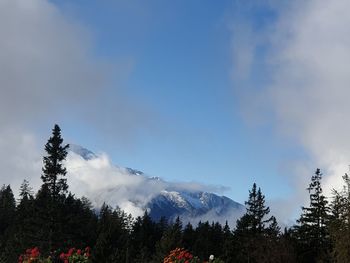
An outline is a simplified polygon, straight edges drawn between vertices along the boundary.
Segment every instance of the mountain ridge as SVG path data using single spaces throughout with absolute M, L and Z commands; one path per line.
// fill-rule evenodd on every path
M 154 194 L 145 200 L 136 193 L 135 196 L 127 198 L 128 205 L 144 211 L 147 210 L 153 220 L 157 221 L 162 217 L 166 217 L 170 222 L 179 217 L 184 221 L 196 221 L 204 220 L 225 222 L 227 220 L 234 220 L 242 215 L 246 208 L 241 204 L 225 196 L 221 196 L 217 194 L 199 189 L 192 190 L 176 184 L 169 183 L 158 177 L 151 177 L 146 175 L 141 171 L 131 168 L 125 168 L 115 165 L 115 167 L 122 170 L 125 175 L 129 175 L 128 179 L 135 177 L 135 180 L 144 180 L 152 185 L 154 183 L 159 187 L 159 191 Z M 114 207 L 117 204 L 111 203 L 114 199 L 113 196 L 117 196 L 121 191 L 129 192 L 133 185 L 121 185 L 112 186 L 96 193 L 96 198 Z M 92 161 L 99 158 L 100 156 L 81 146 L 71 143 L 69 151 L 79 156 L 86 161 Z

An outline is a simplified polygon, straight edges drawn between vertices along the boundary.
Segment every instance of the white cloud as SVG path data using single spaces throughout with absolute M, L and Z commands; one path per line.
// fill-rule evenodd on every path
M 171 182 L 166 182 L 159 178 L 153 178 L 140 174 L 132 174 L 125 168 L 119 167 L 111 163 L 107 155 L 103 153 L 98 155 L 94 158 L 87 160 L 74 152 L 70 152 L 66 161 L 68 183 L 71 191 L 80 197 L 85 196 L 89 198 L 94 206 L 98 208 L 105 202 L 113 207 L 119 206 L 125 212 L 130 213 L 134 216 L 138 216 L 142 215 L 147 207 L 148 202 L 158 195 L 164 190 L 179 191 L 207 191 L 211 192 L 221 190 L 219 187 L 203 185 L 197 183 Z M 200 218 L 209 220 L 209 213 Z M 225 220 L 217 215 L 210 220 L 220 219 Z
M 38 147 L 35 136 L 32 130 L 34 126 L 41 127 L 47 121 L 51 124 L 61 118 L 60 114 L 66 114 L 65 110 L 69 110 L 74 116 L 74 108 L 69 105 L 78 105 L 83 101 L 87 101 L 98 93 L 97 87 L 103 86 L 105 79 L 104 69 L 94 65 L 89 55 L 89 38 L 84 29 L 68 20 L 62 15 L 56 7 L 45 0 L 28 1 L 24 0 L 2 0 L 0 4 L 0 99 L 0 165 L 1 169 L 0 182 L 6 184 L 11 183 L 13 190 L 17 192 L 20 182 L 25 178 L 35 185 L 39 185 L 41 170 L 41 153 L 42 146 Z
M 19 187 L 22 182 L 25 179 L 30 181 L 32 185 L 39 185 L 42 164 L 42 160 L 40 156 L 41 153 L 37 150 L 37 144 L 34 136 L 24 132 L 20 132 L 14 129 L 2 129 L 0 132 L 0 165 L 1 169 L 0 176 L 0 184 L 11 184 L 12 190 L 16 193 L 18 193 Z
M 152 117 L 147 108 L 137 102 L 129 103 L 129 98 L 120 92 L 116 81 L 112 80 L 113 70 L 120 70 L 114 75 L 127 74 L 124 67 L 117 61 L 109 62 L 101 61 L 94 55 L 93 38 L 89 31 L 77 22 L 66 17 L 57 6 L 47 0 L 1 0 L 0 5 L 0 144 L 0 165 L 1 169 L 0 183 L 11 184 L 15 190 L 24 178 L 29 179 L 35 186 L 39 185 L 41 170 L 42 145 L 37 145 L 35 133 L 40 129 L 50 127 L 56 122 L 85 124 L 91 130 L 103 132 L 104 136 L 112 133 L 116 137 L 130 138 L 134 131 L 143 131 L 151 126 L 150 121 Z M 129 136 L 117 136 L 121 134 Z
M 297 139 L 313 157 L 314 165 L 325 169 L 325 189 L 329 193 L 331 187 L 335 187 L 341 176 L 346 171 L 350 158 L 350 144 L 348 138 L 350 130 L 350 125 L 347 121 L 350 111 L 348 106 L 350 75 L 350 70 L 348 63 L 350 56 L 350 31 L 349 27 L 350 19 L 346 12 L 350 7 L 350 3 L 346 1 L 310 1 L 306 4 L 296 7 L 288 22 L 283 21 L 277 31 L 275 42 L 277 52 L 273 57 L 273 62 L 275 67 L 273 83 L 269 90 L 272 106 L 275 111 L 281 130 Z M 284 33 L 288 31 L 288 36 Z
M 0 35 L 2 40 L 0 44 L 0 83 L 1 87 L 0 108 L 0 125 L 31 123 L 33 121 L 41 121 L 49 115 L 54 121 L 65 108 L 87 100 L 99 92 L 98 87 L 103 87 L 105 79 L 104 70 L 92 63 L 89 53 L 89 38 L 84 29 L 69 21 L 51 4 L 43 0 L 34 1 L 16 0 L 5 0 L 0 2 Z
M 331 188 L 339 186 L 343 173 L 347 172 L 350 159 L 350 142 L 348 138 L 350 131 L 350 125 L 347 120 L 350 115 L 349 99 L 350 95 L 350 69 L 349 65 L 350 57 L 350 18 L 347 13 L 350 8 L 350 2 L 345 0 L 333 1 L 293 1 L 286 7 L 274 10 L 278 13 L 278 19 L 269 32 L 265 37 L 265 43 L 269 48 L 265 61 L 259 61 L 264 67 L 270 81 L 267 86 L 241 93 L 249 95 L 250 100 L 245 100 L 247 110 L 255 109 L 254 115 L 262 117 L 261 113 L 273 113 L 275 117 L 275 124 L 279 132 L 293 139 L 303 146 L 310 158 L 296 164 L 301 166 L 295 169 L 297 171 L 292 178 L 296 188 L 295 193 L 307 195 L 305 189 L 317 166 L 324 172 L 324 191 L 329 194 Z M 256 43 L 254 38 L 249 39 Z

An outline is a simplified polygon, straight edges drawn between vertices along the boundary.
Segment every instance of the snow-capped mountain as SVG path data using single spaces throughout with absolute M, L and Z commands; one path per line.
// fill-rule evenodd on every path
M 220 218 L 227 220 L 232 220 L 232 217 L 236 217 L 243 214 L 245 209 L 244 206 L 224 196 L 219 196 L 213 193 L 204 192 L 200 191 L 196 192 L 180 191 L 171 191 L 163 190 L 147 204 L 150 210 L 150 214 L 153 219 L 158 220 L 163 216 L 173 221 L 177 216 L 192 221 L 197 218 L 198 219 L 207 220 L 211 221 L 211 217 L 216 221 Z
M 71 144 L 68 162 L 68 170 L 70 168 L 72 176 L 74 176 L 73 185 L 78 185 L 81 191 L 83 185 L 88 185 L 93 181 L 86 192 L 79 191 L 88 197 L 97 208 L 104 202 L 112 206 L 118 206 L 135 216 L 142 214 L 146 209 L 154 220 L 158 220 L 163 216 L 170 220 L 174 220 L 178 215 L 184 222 L 189 221 L 196 223 L 200 220 L 205 221 L 219 221 L 223 223 L 227 220 L 233 225 L 236 219 L 242 215 L 245 210 L 244 206 L 227 197 L 218 195 L 210 192 L 199 187 L 191 187 L 190 185 L 167 182 L 158 177 L 151 177 L 146 175 L 142 172 L 131 168 L 124 168 L 111 164 L 105 160 L 106 156 L 102 157 L 78 145 Z M 69 163 L 72 162 L 78 163 L 75 166 Z

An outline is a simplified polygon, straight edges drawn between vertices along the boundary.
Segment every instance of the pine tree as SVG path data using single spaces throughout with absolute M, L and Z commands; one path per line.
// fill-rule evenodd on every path
M 134 223 L 132 229 L 131 241 L 133 245 L 131 254 L 134 255 L 134 262 L 150 262 L 151 257 L 155 252 L 155 246 L 157 242 L 157 235 L 156 230 L 157 232 L 156 224 L 152 220 L 150 216 L 146 210 L 142 217 L 137 217 Z
M 103 204 L 100 213 L 98 225 L 98 236 L 95 247 L 93 253 L 93 261 L 96 262 L 106 263 L 109 262 L 127 262 L 128 256 L 128 234 L 127 227 L 128 223 L 126 214 L 118 208 L 113 211 L 107 205 Z
M 200 221 L 197 226 L 196 231 L 196 242 L 195 240 L 193 251 L 195 255 L 202 259 L 207 259 L 210 254 L 210 247 L 209 249 L 210 244 L 209 235 L 210 229 L 210 225 L 208 221 L 204 222 L 204 223 Z
M 15 248 L 8 246 L 10 240 L 14 234 L 14 226 L 15 226 L 14 222 L 16 205 L 14 196 L 10 185 L 6 186 L 4 185 L 0 190 L 0 262 L 13 262 L 13 258 L 11 258 L 11 252 Z
M 184 248 L 189 250 L 192 251 L 193 249 L 194 244 L 195 240 L 195 230 L 194 230 L 192 225 L 189 221 L 185 227 L 183 231 L 183 237 L 182 237 Z
M 36 245 L 33 243 L 35 234 L 35 230 L 33 226 L 35 224 L 34 219 L 35 218 L 34 211 L 33 202 L 34 204 L 34 198 L 33 193 L 28 181 L 24 180 L 20 187 L 19 197 L 20 196 L 18 205 L 16 210 L 15 223 L 15 233 L 12 246 L 16 247 L 18 253 L 25 251 L 25 249 Z
M 44 156 L 43 159 L 44 166 L 42 170 L 43 172 L 41 178 L 43 182 L 43 186 L 48 189 L 53 200 L 57 199 L 58 195 L 66 193 L 68 186 L 65 177 L 67 171 L 66 170 L 62 163 L 66 158 L 69 145 L 67 144 L 63 146 L 63 140 L 61 136 L 61 129 L 56 123 L 52 131 L 52 135 L 45 146 L 45 151 L 47 152 L 47 156 Z
M 233 262 L 234 258 L 233 252 L 234 247 L 233 238 L 233 233 L 232 233 L 227 221 L 226 221 L 224 226 L 223 229 L 223 236 L 222 253 L 220 256 L 221 259 L 225 262 Z
M 63 243 L 64 239 L 63 231 L 65 214 L 63 209 L 68 187 L 65 176 L 67 172 L 65 167 L 63 166 L 63 162 L 66 158 L 69 145 L 63 145 L 63 139 L 61 136 L 61 128 L 55 123 L 51 136 L 45 146 L 45 150 L 47 155 L 43 157 L 43 165 L 41 178 L 43 183 L 34 203 L 37 211 L 37 221 L 42 223 L 37 232 L 38 234 L 38 241 L 40 241 L 42 245 L 42 250 L 47 253 L 58 247 Z
M 331 203 L 331 213 L 330 234 L 333 241 L 334 246 L 333 251 L 333 256 L 336 262 L 350 262 L 350 179 L 348 173 L 343 176 L 344 185 L 342 191 L 338 191 L 334 190 L 333 195 L 333 199 Z
M 33 199 L 33 193 L 32 189 L 29 184 L 29 181 L 25 180 L 24 179 L 20 187 L 20 194 L 19 192 L 20 198 L 20 202 L 25 202 L 31 199 Z
M 320 169 L 316 169 L 315 173 L 312 177 L 308 189 L 310 201 L 309 207 L 302 207 L 302 214 L 299 220 L 297 220 L 298 225 L 296 226 L 297 236 L 298 236 L 299 250 L 301 256 L 300 261 L 305 262 L 317 262 L 318 260 L 322 260 L 329 257 L 329 236 L 327 224 L 329 216 L 328 215 L 329 208 L 327 206 L 328 203 L 325 196 L 321 193 L 323 192 L 321 185 L 322 174 Z
M 246 203 L 246 213 L 237 221 L 236 228 L 234 232 L 234 244 L 236 251 L 236 257 L 235 261 L 242 262 L 271 262 L 272 247 L 267 246 L 270 242 L 276 238 L 276 235 L 279 230 L 276 220 L 273 216 L 269 217 L 270 208 L 265 205 L 265 197 L 262 193 L 260 188 L 257 189 L 256 183 L 254 183 L 251 191 L 249 191 L 249 198 Z
M 11 188 L 9 184 L 8 186 L 3 185 L 0 191 L 0 237 L 4 235 L 6 231 L 12 225 L 16 207 L 15 199 Z
M 166 231 L 164 233 L 160 240 L 156 245 L 156 252 L 154 257 L 153 258 L 153 262 L 160 262 L 165 256 L 169 254 L 170 251 L 178 247 L 182 247 L 182 223 L 179 217 L 177 217 L 174 223 L 170 225 Z

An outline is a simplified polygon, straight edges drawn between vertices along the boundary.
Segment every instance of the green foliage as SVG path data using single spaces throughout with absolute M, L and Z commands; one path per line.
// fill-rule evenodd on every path
M 277 253 L 281 253 L 278 251 L 281 249 L 279 240 L 280 232 L 275 216 L 269 216 L 270 210 L 265 204 L 265 197 L 262 193 L 261 189 L 257 187 L 255 183 L 254 183 L 251 191 L 249 191 L 249 197 L 246 203 L 246 213 L 237 221 L 233 242 L 235 249 L 237 252 L 234 256 L 234 262 L 280 262 L 281 258 L 276 258 Z
M 333 250 L 333 255 L 337 263 L 338 262 L 350 262 L 350 179 L 348 173 L 343 176 L 344 185 L 341 191 L 333 190 L 333 199 L 331 203 L 331 220 L 329 230 L 330 228 L 330 235 L 332 239 L 334 247 Z
M 11 262 L 13 259 L 12 255 L 14 251 L 14 247 L 9 247 L 8 244 L 11 240 L 14 233 L 15 224 L 14 220 L 16 213 L 16 205 L 14 196 L 11 188 L 9 185 L 5 186 L 4 184 L 0 190 L 0 258 L 1 262 Z
M 310 203 L 309 207 L 302 207 L 302 213 L 300 219 L 296 221 L 300 224 L 295 227 L 298 241 L 299 260 L 302 262 L 316 262 L 319 260 L 326 261 L 330 257 L 329 253 L 330 249 L 329 228 L 328 230 L 329 217 L 328 213 L 329 209 L 327 205 L 328 203 L 325 196 L 322 193 L 321 181 L 322 175 L 320 169 L 316 169 L 315 173 L 311 178 L 311 182 L 307 189 L 309 193 Z
M 52 198 L 55 199 L 57 198 L 59 194 L 63 194 L 67 191 L 68 187 L 65 176 L 67 171 L 65 167 L 63 167 L 62 163 L 65 159 L 67 155 L 68 144 L 63 146 L 63 139 L 61 136 L 61 131 L 60 127 L 56 124 L 52 131 L 52 135 L 45 146 L 45 151 L 47 152 L 47 156 L 44 156 L 43 159 L 44 166 L 42 170 L 43 172 L 41 178 L 43 182 L 43 186 L 47 188 Z
M 130 217 L 125 213 L 118 208 L 113 210 L 108 206 L 104 204 L 101 209 L 100 213 L 99 220 L 97 227 L 97 231 L 98 235 L 93 254 L 93 260 L 97 262 L 125 262 L 130 257 L 128 248 L 129 240 L 129 235 L 128 228 Z
M 174 224 L 169 225 L 162 235 L 161 239 L 157 242 L 156 247 L 156 252 L 154 258 L 153 256 L 153 261 L 155 262 L 159 262 L 172 250 L 178 247 L 182 247 L 182 223 L 179 218 L 178 216 Z

